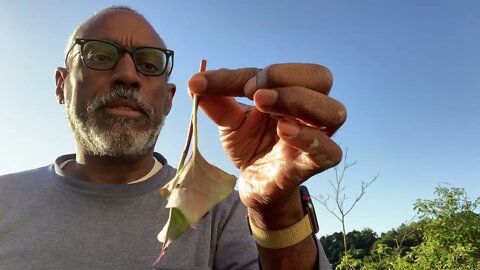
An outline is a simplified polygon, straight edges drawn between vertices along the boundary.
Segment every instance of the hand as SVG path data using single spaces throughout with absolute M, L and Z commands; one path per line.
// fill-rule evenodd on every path
M 322 66 L 314 64 L 275 64 L 261 70 L 253 68 L 230 70 L 224 69 L 207 71 L 195 74 L 189 81 L 189 86 L 193 94 L 201 95 L 199 107 L 219 126 L 222 145 L 228 156 L 241 171 L 239 190 L 242 202 L 251 210 L 262 213 L 284 211 L 298 193 L 298 186 L 312 176 L 338 164 L 342 157 L 341 148 L 330 138 L 346 120 L 346 110 L 342 104 L 328 96 L 332 83 L 331 71 Z M 249 106 L 237 102 L 233 97 L 247 97 L 254 100 L 255 106 Z

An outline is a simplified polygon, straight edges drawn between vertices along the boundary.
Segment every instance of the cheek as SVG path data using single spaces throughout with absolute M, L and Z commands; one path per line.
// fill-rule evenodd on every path
M 152 103 L 154 107 L 154 109 L 158 117 L 164 117 L 167 112 L 169 111 L 170 101 L 167 91 L 165 88 L 161 88 L 163 90 L 154 92 L 155 93 L 152 97 Z
M 104 91 L 109 91 L 108 83 L 105 83 L 98 74 L 94 76 L 87 71 L 80 71 L 78 70 L 72 74 L 68 81 L 68 86 L 65 90 L 67 97 L 66 97 L 70 103 L 71 101 L 77 113 L 83 113 L 89 100 L 95 96 L 100 94 Z
M 166 115 L 167 111 L 168 111 L 166 107 L 166 100 L 163 96 L 158 99 L 157 99 L 154 106 L 155 114 L 156 121 L 159 122 L 163 121 L 163 119 Z
M 82 91 L 82 87 L 81 84 L 76 81 L 72 81 L 74 82 L 69 83 L 68 87 L 65 88 L 66 96 L 66 101 L 69 106 L 74 108 L 77 115 L 82 114 L 83 114 L 84 109 L 86 106 L 86 100 L 88 99 L 85 95 L 85 91 Z

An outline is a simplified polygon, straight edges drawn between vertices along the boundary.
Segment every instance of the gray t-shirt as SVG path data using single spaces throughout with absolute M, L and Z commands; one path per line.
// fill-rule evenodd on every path
M 53 165 L 19 173 L 0 176 L 0 269 L 5 270 L 31 269 L 66 270 L 97 270 L 113 269 L 117 270 L 178 269 L 258 269 L 257 252 L 255 242 L 249 233 L 246 221 L 246 209 L 240 201 L 237 192 L 232 192 L 229 197 L 217 205 L 192 229 L 173 242 L 162 260 L 154 266 L 152 265 L 160 253 L 161 244 L 156 237 L 167 220 L 169 211 L 165 207 L 166 202 L 157 191 L 175 175 L 175 171 L 160 154 L 155 153 L 155 157 L 165 166 L 152 177 L 142 182 L 129 185 L 95 184 L 73 178 L 64 174 L 58 165 L 69 159 L 75 159 L 74 155 L 60 156 Z M 328 262 L 320 245 L 320 269 L 328 269 Z

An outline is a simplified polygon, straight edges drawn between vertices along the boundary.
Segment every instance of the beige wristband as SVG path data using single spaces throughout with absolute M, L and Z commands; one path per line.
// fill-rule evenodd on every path
M 248 218 L 248 222 L 250 227 L 251 233 L 258 244 L 263 247 L 273 249 L 279 249 L 289 247 L 294 245 L 302 241 L 313 233 L 312 228 L 308 214 L 298 222 L 287 228 L 279 230 L 270 231 L 264 230 L 258 227 L 252 222 Z

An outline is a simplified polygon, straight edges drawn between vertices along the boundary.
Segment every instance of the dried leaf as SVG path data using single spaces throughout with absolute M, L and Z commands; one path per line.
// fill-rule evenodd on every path
M 196 147 L 191 158 L 179 172 L 177 172 L 176 176 L 160 190 L 160 194 L 168 201 L 166 207 L 170 209 L 169 219 L 161 231 L 158 236 L 158 240 L 163 242 L 162 251 L 159 259 L 163 256 L 170 243 L 179 237 L 192 226 L 193 228 L 199 220 L 208 213 L 209 209 L 222 200 L 227 197 L 234 187 L 236 182 L 236 177 L 225 172 L 206 161 Z
M 177 173 L 173 179 L 160 189 L 160 193 L 167 201 L 166 207 L 170 208 L 169 219 L 161 231 L 158 236 L 158 240 L 163 242 L 162 250 L 160 256 L 155 263 L 162 258 L 171 242 L 179 237 L 190 228 L 195 226 L 198 221 L 207 214 L 209 210 L 216 204 L 228 196 L 235 186 L 236 177 L 225 172 L 213 165 L 207 162 L 200 153 L 198 149 L 197 120 L 198 98 L 199 97 L 195 96 L 191 122 L 191 127 L 183 155 Z M 194 144 L 192 155 L 184 166 L 184 162 L 190 143 L 190 138 L 193 128 L 193 134 Z M 204 63 L 202 60 L 202 66 L 204 71 Z
M 174 178 L 161 189 L 160 193 L 168 202 L 166 208 L 176 208 L 182 212 L 190 225 L 192 226 L 207 213 L 209 209 L 222 200 L 233 190 L 236 181 L 236 177 L 227 173 L 216 167 L 208 163 L 203 157 L 197 149 L 195 149 L 191 158 L 184 167 Z
M 168 226 L 167 225 L 163 228 L 158 237 L 158 238 L 161 242 L 165 242 L 166 239 L 172 241 L 179 237 L 182 234 L 191 226 L 188 222 L 188 221 L 181 211 L 175 208 L 171 208 L 170 212 L 169 213 L 169 218 L 167 222 Z M 169 235 L 169 237 L 166 236 Z

